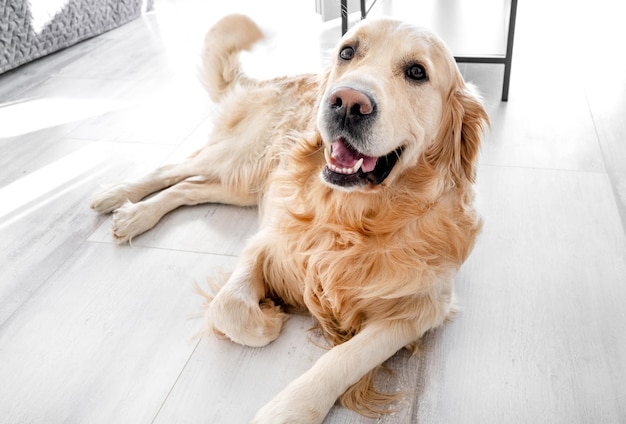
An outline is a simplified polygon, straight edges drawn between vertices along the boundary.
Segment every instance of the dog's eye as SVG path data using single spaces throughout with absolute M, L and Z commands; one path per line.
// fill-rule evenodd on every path
M 351 60 L 354 56 L 355 50 L 354 52 L 354 48 L 353 48 L 349 46 L 342 48 L 339 54 L 340 58 L 347 61 Z
M 423 66 L 418 64 L 412 64 L 406 68 L 405 74 L 409 78 L 416 81 L 421 81 L 426 79 L 427 75 L 425 70 Z

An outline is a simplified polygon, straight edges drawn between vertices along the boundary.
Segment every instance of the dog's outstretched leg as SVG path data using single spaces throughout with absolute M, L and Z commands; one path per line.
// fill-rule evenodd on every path
M 148 199 L 137 203 L 127 202 L 115 211 L 113 217 L 113 237 L 119 243 L 123 243 L 150 229 L 167 213 L 183 205 L 195 205 L 205 203 L 221 203 L 242 206 L 248 206 L 255 205 L 257 200 L 253 193 L 241 193 L 211 181 L 194 180 L 181 182 L 167 189 Z
M 252 206 L 257 204 L 260 191 L 258 187 L 267 178 L 268 168 L 254 155 L 238 155 L 236 141 L 242 138 L 238 133 L 230 138 L 222 138 L 218 142 L 210 143 L 187 159 L 179 163 L 163 165 L 145 176 L 133 181 L 108 187 L 93 197 L 91 207 L 101 213 L 114 212 L 113 223 L 113 236 L 118 243 L 123 243 L 150 229 L 167 213 L 183 205 L 194 205 L 204 203 L 220 203 L 241 206 Z M 145 198 L 155 193 L 153 197 Z
M 210 303 L 205 314 L 206 326 L 215 332 L 226 336 L 234 342 L 247 346 L 258 347 L 267 345 L 278 337 L 287 315 L 270 300 L 266 298 L 266 284 L 263 277 L 263 263 L 264 257 L 263 248 L 254 240 L 261 240 L 257 235 L 243 253 L 239 263 L 229 279 Z
M 286 424 L 290 423 L 313 424 L 321 423 L 339 396 L 363 376 L 411 342 L 419 338 L 423 333 L 424 329 L 412 322 L 404 321 L 389 322 L 373 322 L 347 342 L 334 347 L 320 358 L 312 368 L 291 383 L 259 411 L 252 422 L 256 424 Z
M 184 162 L 164 165 L 156 169 L 150 173 L 134 181 L 107 186 L 93 196 L 90 204 L 91 208 L 100 213 L 110 213 L 119 208 L 128 201 L 135 203 L 149 195 L 193 176 L 201 175 L 202 169 L 195 165 L 193 159 Z
M 416 298 L 416 313 L 414 319 L 402 319 L 369 322 L 353 337 L 345 342 L 334 347 L 320 357 L 313 367 L 291 383 L 257 412 L 252 424 L 285 424 L 289 423 L 312 424 L 321 423 L 338 398 L 351 386 L 358 382 L 364 376 L 404 347 L 421 338 L 426 332 L 443 324 L 455 307 L 452 298 L 452 279 L 442 283 L 441 292 L 436 296 L 426 296 L 422 298 Z

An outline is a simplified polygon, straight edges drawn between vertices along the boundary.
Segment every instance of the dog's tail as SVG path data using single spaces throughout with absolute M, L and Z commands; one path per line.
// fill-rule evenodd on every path
M 234 13 L 223 18 L 214 25 L 206 34 L 202 54 L 202 79 L 211 99 L 215 102 L 219 101 L 230 85 L 236 82 L 243 77 L 239 59 L 239 53 L 244 50 L 249 50 L 255 43 L 265 36 L 256 24 L 246 16 Z

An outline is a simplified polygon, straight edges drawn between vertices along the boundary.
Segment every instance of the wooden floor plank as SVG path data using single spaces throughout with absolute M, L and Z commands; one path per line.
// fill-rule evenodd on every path
M 227 269 L 233 266 L 234 258 L 164 250 L 124 247 L 98 243 L 88 243 L 62 266 L 45 287 L 25 303 L 0 332 L 0 382 L 0 409 L 4 422 L 59 422 L 76 423 L 151 422 L 198 342 L 194 336 L 200 327 L 195 315 L 201 311 L 201 297 L 194 294 L 193 282 L 204 283 L 206 277 L 221 266 Z
M 313 323 L 310 318 L 302 316 L 294 316 L 286 324 L 281 337 L 266 347 L 260 348 L 243 347 L 227 340 L 220 340 L 215 337 L 209 337 L 201 342 L 159 414 L 155 423 L 185 422 L 190 423 L 242 423 L 249 422 L 260 407 L 292 380 L 308 369 L 324 351 L 309 341 L 308 331 Z
M 169 154 L 171 147 L 147 146 L 119 143 L 87 142 L 83 140 L 64 139 L 57 142 L 41 168 L 33 169 L 20 178 L 0 188 L 0 268 L 2 276 L 0 280 L 0 325 L 34 292 L 43 285 L 57 268 L 74 253 L 106 218 L 93 212 L 89 207 L 89 199 L 101 182 L 119 178 L 137 176 L 155 166 Z M 15 151 L 14 163 L 21 164 L 21 149 L 6 152 L 9 158 Z M 43 151 L 32 150 L 31 154 L 35 157 Z M 9 175 L 18 175 L 16 171 Z

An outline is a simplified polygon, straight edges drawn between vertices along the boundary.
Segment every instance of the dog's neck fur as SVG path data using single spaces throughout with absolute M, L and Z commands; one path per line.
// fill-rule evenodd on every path
M 280 167 L 273 176 L 270 185 L 276 204 L 266 205 L 265 220 L 274 216 L 291 217 L 283 221 L 270 224 L 283 234 L 292 255 L 305 256 L 306 269 L 301 270 L 305 288 L 303 301 L 335 343 L 343 342 L 360 329 L 367 317 L 364 311 L 374 312 L 378 318 L 388 313 L 398 315 L 398 309 L 406 306 L 404 301 L 429 292 L 436 281 L 456 270 L 468 256 L 481 223 L 470 206 L 472 199 L 452 194 L 460 187 L 450 183 L 451 179 L 447 172 L 430 165 L 423 159 L 423 166 L 414 167 L 393 181 L 394 191 L 381 186 L 370 192 L 347 192 L 331 188 L 320 179 L 319 174 L 325 164 L 320 136 L 308 138 L 306 143 L 298 143 L 282 165 L 288 169 L 284 173 Z M 288 214 L 271 212 L 273 208 L 285 208 Z M 397 261 L 402 261 L 404 267 L 389 267 Z M 377 246 L 389 246 L 387 251 L 381 252 Z M 386 199 L 393 191 L 393 199 Z M 385 209 L 380 205 L 394 205 Z M 437 233 L 434 229 L 446 229 Z
M 297 144 L 275 173 L 270 181 L 271 190 L 276 190 L 282 199 L 287 199 L 288 209 L 293 218 L 311 225 L 318 225 L 345 230 L 349 229 L 365 235 L 378 235 L 392 233 L 399 230 L 410 222 L 417 220 L 427 212 L 458 184 L 446 170 L 438 169 L 430 164 L 424 156 L 420 160 L 420 165 L 407 171 L 390 183 L 394 184 L 394 190 L 387 190 L 386 183 L 360 191 L 348 192 L 330 187 L 320 179 L 320 174 L 325 164 L 322 143 L 318 133 L 307 138 L 306 142 Z M 393 209 L 383 209 L 378 205 L 393 204 Z M 395 219 L 387 219 L 392 214 Z

